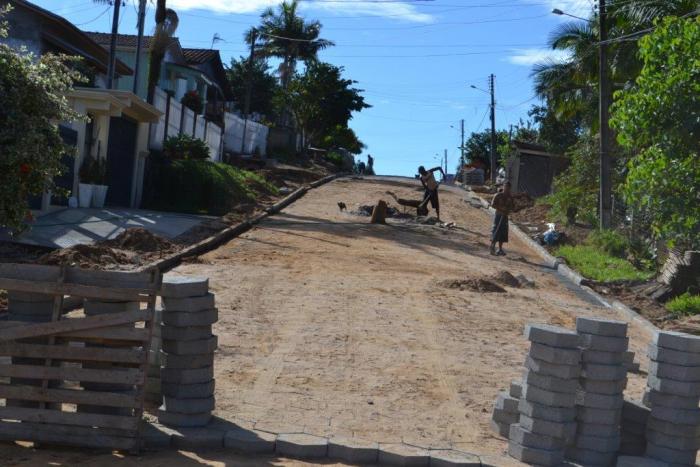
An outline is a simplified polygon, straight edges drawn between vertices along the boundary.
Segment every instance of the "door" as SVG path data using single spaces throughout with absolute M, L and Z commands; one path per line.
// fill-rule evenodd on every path
M 107 181 L 108 189 L 106 203 L 112 206 L 129 207 L 131 203 L 131 199 L 137 134 L 137 123 L 124 117 L 111 117 L 110 122 L 107 155 Z

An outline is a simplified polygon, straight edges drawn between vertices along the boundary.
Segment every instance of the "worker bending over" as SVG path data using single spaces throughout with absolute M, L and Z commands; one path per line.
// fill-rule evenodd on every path
M 440 220 L 440 212 L 438 192 L 438 184 L 433 173 L 439 170 L 442 175 L 444 181 L 445 177 L 445 173 L 442 167 L 437 167 L 427 170 L 422 165 L 418 169 L 420 181 L 425 189 L 424 197 L 421 206 L 425 206 L 429 201 L 434 210 L 435 209 L 438 221 Z

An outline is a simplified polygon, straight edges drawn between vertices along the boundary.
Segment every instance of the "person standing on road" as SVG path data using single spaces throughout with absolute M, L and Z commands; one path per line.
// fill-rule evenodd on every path
M 440 212 L 438 192 L 438 184 L 433 173 L 439 170 L 442 175 L 444 181 L 445 177 L 445 173 L 442 167 L 437 167 L 427 170 L 422 165 L 418 169 L 420 181 L 425 189 L 424 199 L 421 203 L 421 206 L 425 206 L 429 201 L 434 210 L 435 209 L 438 221 L 440 221 Z
M 374 158 L 369 154 L 367 156 L 367 169 L 369 173 L 374 174 L 373 167 L 374 162 Z
M 511 194 L 511 184 L 508 180 L 504 185 L 503 190 L 497 193 L 492 200 L 491 205 L 496 211 L 492 231 L 490 249 L 490 254 L 501 256 L 505 255 L 503 248 L 503 243 L 508 243 L 508 233 L 509 229 L 508 220 L 508 215 L 514 211 L 514 200 Z M 499 249 L 496 251 L 495 246 L 498 242 Z

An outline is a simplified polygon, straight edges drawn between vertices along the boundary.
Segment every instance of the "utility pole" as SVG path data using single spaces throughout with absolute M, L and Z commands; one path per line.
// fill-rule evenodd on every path
M 114 9 L 110 44 L 107 83 L 107 89 L 113 89 L 116 64 L 116 45 L 118 30 L 120 9 L 122 0 L 114 0 Z
M 460 153 L 461 155 L 460 164 L 463 165 L 465 164 L 464 147 L 464 119 L 461 119 L 461 138 Z
M 444 158 L 445 170 L 445 174 L 449 173 L 448 172 L 448 167 L 447 156 L 448 150 L 446 149 L 444 149 Z
M 611 227 L 612 215 L 610 160 L 610 138 L 609 119 L 610 85 L 608 70 L 607 47 L 606 0 L 599 0 L 599 37 L 600 41 L 599 56 L 599 84 L 600 150 L 600 186 L 599 203 L 600 229 L 607 229 Z
M 139 0 L 138 19 L 137 24 L 138 28 L 138 32 L 136 52 L 134 71 L 133 89 L 133 93 L 138 95 L 139 73 L 141 62 L 141 55 L 144 31 L 146 8 L 146 0 Z
M 489 88 L 491 99 L 490 109 L 491 125 L 491 136 L 490 159 L 490 164 L 491 180 L 495 185 L 496 177 L 496 138 L 495 115 L 495 77 L 492 73 L 489 78 Z
M 251 31 L 250 44 L 250 53 L 248 63 L 245 103 L 244 104 L 244 113 L 245 117 L 242 137 L 241 150 L 242 155 L 245 151 L 245 141 L 247 129 L 247 126 L 250 110 L 252 89 L 253 65 L 255 50 L 255 44 L 257 37 L 257 31 L 254 27 Z

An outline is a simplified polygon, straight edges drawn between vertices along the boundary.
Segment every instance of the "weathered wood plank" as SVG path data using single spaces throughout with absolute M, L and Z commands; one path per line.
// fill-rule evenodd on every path
M 124 430 L 134 431 L 137 430 L 139 421 L 136 417 L 72 412 L 66 412 L 55 410 L 14 407 L 0 407 L 0 418 L 7 420 L 18 420 L 31 422 L 77 426 L 114 428 Z
M 126 349 L 92 348 L 58 345 L 51 345 L 29 344 L 10 342 L 0 343 L 0 356 L 8 356 L 34 358 L 50 358 L 54 360 L 85 361 L 114 362 L 140 364 L 142 359 L 142 350 Z
M 60 276 L 60 267 L 56 266 L 10 263 L 2 263 L 0 266 L 0 277 L 12 279 L 38 281 L 41 282 L 56 282 Z
M 140 369 L 114 369 L 110 370 L 96 369 L 88 369 L 73 367 L 46 367 L 31 365 L 21 365 L 5 364 L 0 366 L 0 376 L 33 379 L 65 380 L 74 381 L 106 383 L 113 383 L 118 382 L 119 384 L 130 385 L 142 384 L 144 376 Z
M 152 294 L 158 292 L 153 275 L 149 272 L 102 271 L 79 269 L 81 268 L 68 268 L 66 271 L 66 277 L 65 282 L 71 284 L 111 288 L 134 289 L 147 290 Z
M 0 439 L 11 441 L 33 441 L 52 444 L 103 449 L 105 448 L 123 450 L 131 450 L 138 445 L 138 439 L 129 434 L 124 437 L 104 434 L 97 429 L 73 426 L 67 427 L 63 426 L 38 424 L 26 422 L 16 423 L 0 422 Z
M 141 328 L 106 327 L 95 329 L 78 331 L 63 333 L 56 337 L 62 340 L 87 340 L 93 342 L 98 342 L 107 345 L 111 343 L 117 344 L 126 342 L 128 343 L 135 342 L 142 343 L 148 341 L 148 333 L 147 329 Z
M 55 322 L 31 324 L 21 327 L 15 326 L 10 329 L 0 329 L 0 342 L 5 341 L 31 337 L 38 337 L 59 334 L 74 331 L 84 330 L 130 323 L 141 321 L 149 321 L 153 319 L 153 310 L 137 310 L 139 311 L 108 314 Z
M 139 404 L 137 399 L 136 394 L 100 392 L 82 390 L 62 389 L 43 388 L 35 386 L 0 384 L 0 398 L 75 404 L 83 404 L 96 405 L 108 407 L 131 408 L 137 408 Z
M 153 288 L 132 288 L 102 287 L 69 283 L 60 284 L 56 283 L 38 282 L 30 280 L 22 280 L 0 277 L 0 289 L 56 295 L 62 294 L 80 296 L 86 298 L 107 299 L 129 301 L 148 301 L 148 295 L 154 293 Z

